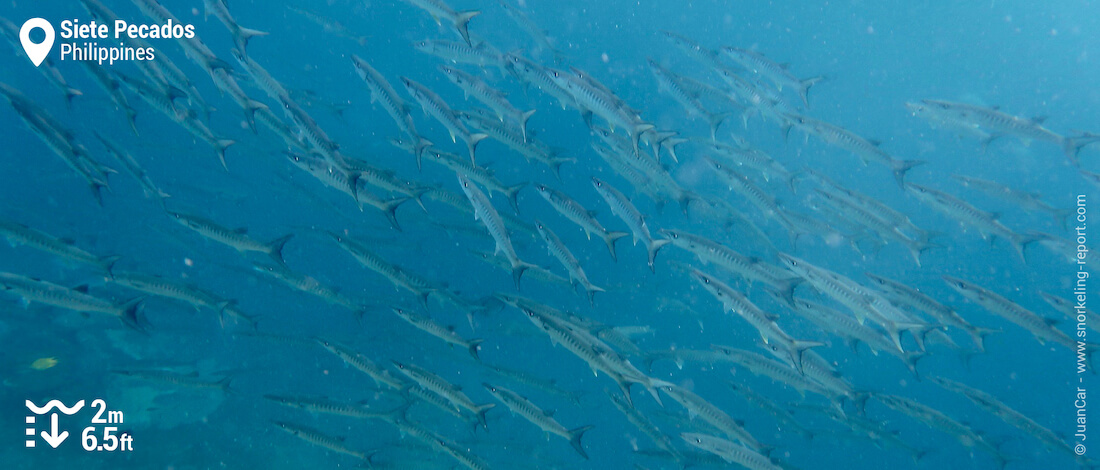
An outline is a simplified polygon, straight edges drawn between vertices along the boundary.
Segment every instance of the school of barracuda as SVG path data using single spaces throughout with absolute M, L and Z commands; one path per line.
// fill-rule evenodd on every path
M 544 30 L 532 17 L 554 14 L 552 5 L 476 1 L 479 10 L 458 11 L 439 0 L 404 0 L 414 50 L 438 59 L 438 70 L 399 69 L 371 60 L 375 39 L 325 15 L 321 6 L 268 5 L 289 22 L 342 42 L 310 60 L 340 61 L 357 86 L 323 91 L 333 102 L 285 85 L 257 51 L 286 24 L 238 24 L 226 0 L 183 2 L 78 0 L 92 19 L 111 23 L 121 11 L 162 23 L 197 8 L 200 36 L 159 43 L 157 59 L 126 68 L 81 63 L 100 89 L 75 89 L 70 71 L 48 61 L 39 69 L 50 86 L 22 90 L 0 82 L 0 91 L 27 129 L 4 131 L 35 153 L 60 157 L 71 172 L 51 185 L 85 185 L 103 213 L 137 187 L 164 218 L 144 221 L 153 240 L 162 234 L 190 249 L 188 263 L 213 263 L 283 296 L 282 308 L 256 312 L 223 283 L 147 269 L 133 257 L 4 217 L 0 232 L 17 249 L 42 251 L 96 282 L 75 287 L 17 270 L 0 274 L 10 313 L 12 328 L 115 330 L 105 341 L 148 345 L 180 333 L 164 327 L 169 316 L 198 312 L 185 322 L 211 325 L 224 342 L 246 344 L 282 361 L 308 364 L 317 375 L 278 375 L 259 387 L 249 381 L 253 361 L 190 350 L 164 355 L 127 354 L 103 368 L 123 386 L 184 389 L 251 402 L 263 436 L 316 467 L 425 468 L 649 468 L 815 469 L 820 453 L 880 451 L 868 468 L 937 466 L 935 453 L 966 459 L 958 468 L 1054 468 L 1050 462 L 1096 468 L 1097 461 L 1072 453 L 1064 423 L 1018 411 L 1028 406 L 1011 389 L 991 389 L 929 357 L 957 357 L 970 367 L 1011 349 L 1068 358 L 1082 351 L 1090 369 L 1094 343 L 1080 344 L 1056 319 L 1077 317 L 1063 285 L 1025 282 L 1017 287 L 975 282 L 948 265 L 929 266 L 927 255 L 978 236 L 991 242 L 966 256 L 1007 258 L 1020 272 L 1043 256 L 1068 265 L 1077 259 L 1072 206 L 992 180 L 937 172 L 936 164 L 896 152 L 838 123 L 813 118 L 812 106 L 842 74 L 819 75 L 738 44 L 699 44 L 687 31 L 652 34 L 667 50 L 634 67 L 652 74 L 622 78 L 573 66 L 569 39 Z M 1061 133 L 997 108 L 916 95 L 902 110 L 980 153 L 995 139 L 1035 141 L 1033 151 L 1073 165 L 1090 195 L 1100 178 L 1085 169 L 1100 136 L 1083 130 Z M 316 205 L 319 224 L 301 228 L 268 216 L 266 225 L 244 228 L 218 210 L 217 188 L 165 183 L 146 171 L 149 150 L 133 143 L 150 139 L 183 142 L 192 158 L 157 162 L 242 177 L 252 171 L 243 163 L 268 165 L 284 178 L 249 183 L 254 200 L 289 191 Z M 102 119 L 122 121 L 133 136 L 86 129 L 39 104 L 60 98 L 73 108 L 105 102 Z M 1045 217 L 1047 225 L 1019 226 L 969 200 L 981 192 L 1003 200 L 1016 210 Z M 352 126 L 365 120 L 390 129 L 388 135 L 361 135 L 385 147 L 332 137 L 330 111 Z M 479 21 L 492 15 L 529 46 L 506 52 L 480 36 Z M 541 131 L 540 119 L 572 121 L 589 129 L 587 148 Z M 864 367 L 908 373 L 908 386 L 855 379 Z M 776 156 L 752 144 L 760 131 L 785 135 L 786 150 Z M 948 396 L 983 418 L 981 427 L 939 409 Z M 902 212 L 863 188 L 912 199 L 921 211 Z M 867 260 L 886 258 L 903 267 L 901 276 L 870 272 Z M 627 101 L 619 92 L 628 79 L 659 92 Z M 460 272 L 424 268 L 412 255 L 458 264 Z M 673 119 L 656 119 L 642 102 L 677 107 Z M 328 255 L 349 268 L 325 273 L 310 262 Z M 146 134 L 150 121 L 179 125 L 172 135 Z M 279 316 L 306 320 L 302 329 L 277 328 Z M 847 263 L 818 262 L 823 252 L 843 253 Z M 4 34 L 18 47 L 18 28 L 4 19 Z M 56 311 L 85 314 L 55 326 Z M 684 332 L 654 326 L 677 316 Z M 415 162 L 415 171 L 394 171 L 396 160 Z M 342 286 L 350 278 L 369 279 L 370 287 Z M 200 372 L 179 362 L 215 362 Z M 918 445 L 929 434 L 946 444 Z M 1025 333 L 1039 341 L 1002 341 Z M 682 56 L 676 68 L 657 57 Z M 232 40 L 211 31 L 222 22 Z

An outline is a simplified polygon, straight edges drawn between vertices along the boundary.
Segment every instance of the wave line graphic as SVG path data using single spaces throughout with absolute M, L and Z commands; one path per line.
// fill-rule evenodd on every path
M 25 405 L 34 413 L 40 415 L 48 412 L 55 407 L 64 414 L 69 415 L 74 414 L 84 407 L 85 401 L 81 400 L 72 407 L 67 407 L 60 401 L 55 399 L 50 401 L 43 407 L 37 407 L 34 403 L 27 399 Z

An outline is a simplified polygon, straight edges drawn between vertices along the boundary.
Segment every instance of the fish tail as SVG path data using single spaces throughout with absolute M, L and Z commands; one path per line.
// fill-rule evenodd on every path
M 891 165 L 895 180 L 901 187 L 905 187 L 904 177 L 908 171 L 915 167 L 927 163 L 922 160 L 892 160 Z
M 641 135 L 656 128 L 653 124 L 645 123 L 636 125 L 633 129 L 630 130 L 630 136 L 633 150 L 635 155 L 638 155 L 639 147 L 639 142 Z
M 718 129 L 725 119 L 732 114 L 728 112 L 721 113 L 715 113 L 706 115 L 708 122 L 710 131 L 711 141 L 716 143 L 716 134 Z M 675 154 L 673 153 L 674 160 L 676 160 Z
M 536 109 L 532 109 L 521 113 L 518 120 L 520 125 L 522 135 L 525 143 L 527 143 L 527 124 L 529 119 L 536 111 Z
M 793 348 L 794 348 L 793 355 L 800 372 L 802 369 L 803 359 L 805 352 L 811 348 L 826 346 L 825 343 L 816 341 L 794 340 L 792 344 Z
M 144 297 L 138 297 L 128 301 L 122 305 L 122 320 L 126 326 L 143 333 L 147 333 L 147 329 L 148 325 L 141 317 L 144 305 Z
M 921 267 L 921 255 L 926 251 L 932 248 L 938 248 L 943 246 L 930 242 L 927 240 L 926 236 L 922 236 L 922 239 L 911 242 L 907 244 L 909 250 L 918 267 Z
M 973 341 L 978 349 L 979 352 L 985 352 L 984 341 L 987 336 L 993 333 L 1001 332 L 1003 330 L 990 328 L 976 327 L 972 327 L 969 331 Z
M 102 268 L 110 278 L 113 278 L 113 272 L 115 265 L 122 257 L 120 256 L 114 255 L 112 256 L 106 256 L 99 259 L 99 262 Z
M 431 292 L 432 291 L 427 290 L 417 293 L 416 295 L 418 299 L 422 305 L 426 310 L 428 307 L 428 299 Z
M 268 253 L 270 257 L 282 266 L 286 266 L 282 251 L 285 245 L 295 234 L 289 234 L 273 241 L 268 244 Z
M 82 91 L 71 87 L 67 87 L 65 91 L 65 98 L 67 107 L 71 110 L 73 98 L 77 96 L 81 96 L 83 95 Z
M 136 121 L 137 112 L 131 107 L 127 106 L 124 110 L 126 117 L 128 123 L 135 136 L 140 136 L 139 132 L 137 128 Z
M 398 231 L 403 231 L 396 217 L 396 209 L 405 202 L 412 198 L 406 197 L 399 197 L 386 201 L 383 205 L 382 211 L 391 225 Z
M 242 27 L 238 27 L 238 33 L 236 37 L 237 47 L 244 54 L 248 41 L 253 37 L 258 36 L 265 36 L 269 34 L 268 32 Z
M 468 350 L 471 356 L 473 356 L 476 360 L 480 361 L 479 354 L 478 355 L 480 348 L 480 344 L 485 341 L 482 339 L 474 339 L 469 341 Z
M 527 185 L 527 183 L 521 183 L 507 188 L 506 187 L 504 192 L 516 214 L 519 215 L 518 196 L 519 191 Z
M 236 143 L 234 140 L 226 139 L 219 139 L 214 142 L 214 148 L 219 161 L 225 170 L 228 171 L 228 169 L 225 158 L 225 152 L 228 147 Z
M 607 292 L 604 288 L 599 287 L 588 282 L 584 287 L 587 295 L 590 302 L 590 305 L 594 305 L 594 297 L 595 293 L 600 292 Z
M 96 200 L 97 204 L 101 207 L 103 206 L 102 189 L 106 188 L 110 191 L 110 187 L 104 182 L 97 181 L 93 181 L 89 183 L 93 198 Z
M 253 100 L 248 100 L 244 109 L 246 120 L 251 131 L 255 134 L 258 132 L 255 123 L 255 113 L 259 110 L 269 108 L 266 104 Z
M 1095 134 L 1086 132 L 1074 137 L 1065 137 L 1063 140 L 1063 150 L 1065 154 L 1071 161 L 1074 165 L 1080 167 L 1079 162 L 1078 155 L 1081 148 L 1090 144 L 1100 141 L 1100 134 Z
M 805 280 L 800 277 L 792 277 L 778 281 L 778 285 L 776 291 L 776 295 L 781 299 L 789 306 L 793 307 L 795 306 L 794 295 L 795 288 Z
M 808 94 L 811 87 L 816 84 L 827 79 L 829 77 L 822 75 L 800 80 L 798 92 L 804 103 L 806 109 L 811 109 L 808 100 Z
M 471 10 L 467 11 L 463 11 L 455 13 L 454 26 L 467 45 L 473 46 L 468 33 L 468 24 L 471 19 L 481 13 L 479 10 Z
M 216 382 L 224 393 L 229 394 L 233 392 L 230 387 L 233 379 L 230 375 Z
M 591 425 L 587 425 L 568 431 L 570 443 L 575 450 L 584 458 L 588 460 L 588 456 L 583 447 L 581 441 L 581 439 L 585 432 L 586 432 L 594 427 Z
M 416 142 L 414 149 L 414 154 L 416 159 L 416 163 L 418 171 L 422 170 L 422 161 L 424 150 L 434 145 L 431 141 L 421 137 L 413 135 L 412 137 Z
M 1025 264 L 1027 263 L 1026 252 L 1026 248 L 1031 244 L 1041 240 L 1044 237 L 1034 234 L 1028 234 L 1024 235 L 1016 235 L 1010 240 L 1021 259 Z
M 703 201 L 701 197 L 693 192 L 689 191 L 684 191 L 677 200 L 682 212 L 687 219 L 689 216 L 689 203 L 693 201 Z
M 424 195 L 432 191 L 435 188 L 427 187 L 421 187 L 415 189 L 411 191 L 410 197 L 415 200 L 422 210 L 426 213 L 428 213 L 426 206 L 424 205 L 423 198 Z
M 535 265 L 521 261 L 518 261 L 512 268 L 512 274 L 513 278 L 517 291 L 520 290 L 520 283 L 522 275 L 527 269 L 535 267 Z
M 487 424 L 486 413 L 496 405 L 492 403 L 488 403 L 480 406 L 475 407 L 475 412 L 478 422 L 482 428 L 487 430 Z
M 659 145 L 660 148 L 667 148 L 668 153 L 672 158 L 674 162 L 679 162 L 678 157 L 675 150 L 677 145 L 682 143 L 687 142 L 687 139 L 679 138 L 670 138 L 662 141 Z
M 480 141 L 488 137 L 488 135 L 483 133 L 479 133 L 470 135 L 467 141 L 467 144 L 472 164 L 476 165 L 475 153 L 476 147 Z
M 655 259 L 658 252 L 662 247 L 672 242 L 671 240 L 665 239 L 660 239 L 658 240 L 652 240 L 647 248 L 648 254 L 648 265 L 652 271 L 650 272 L 655 272 Z

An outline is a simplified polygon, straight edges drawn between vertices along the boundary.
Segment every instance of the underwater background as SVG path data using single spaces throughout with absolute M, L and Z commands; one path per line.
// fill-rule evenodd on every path
M 934 98 L 995 111 L 1085 142 L 1100 129 L 1095 3 L 1091 2 L 710 2 L 451 1 L 453 11 L 480 11 L 468 24 L 469 38 L 493 59 L 478 65 L 418 51 L 420 40 L 467 44 L 451 22 L 402 1 L 230 2 L 227 9 L 239 25 L 266 33 L 248 39 L 246 51 L 338 147 L 337 153 L 308 141 L 309 131 L 233 57 L 239 38 L 198 0 L 159 3 L 187 24 L 220 62 L 193 60 L 180 40 L 148 39 L 159 58 L 172 60 L 195 87 L 172 102 L 174 117 L 153 108 L 127 84 L 118 88 L 136 114 L 133 130 L 124 110 L 82 65 L 59 57 L 59 36 L 49 57 L 67 85 L 81 93 L 70 98 L 17 47 L 0 54 L 0 81 L 22 94 L 0 106 L 0 228 L 11 244 L 0 244 L 1 293 L 0 338 L 0 460 L 6 468 L 610 468 L 739 468 L 738 463 L 690 444 L 680 433 L 701 433 L 751 448 L 646 380 L 666 382 L 697 395 L 743 425 L 769 456 L 751 468 L 1089 469 L 1091 450 L 1076 458 L 1076 391 L 1098 383 L 1092 371 L 1079 372 L 1075 350 L 1048 340 L 951 288 L 941 274 L 970 281 L 1074 336 L 1078 321 L 1044 299 L 1043 292 L 1070 301 L 1077 278 L 1077 202 L 1099 198 L 1100 146 L 1083 145 L 1075 161 L 1056 144 L 982 123 L 924 119 L 905 105 Z M 626 194 L 658 241 L 668 229 L 699 235 L 797 279 L 781 262 L 784 253 L 873 289 L 868 273 L 897 281 L 950 307 L 975 327 L 991 329 L 980 349 L 966 331 L 912 310 L 913 321 L 954 341 L 900 334 L 900 352 L 855 346 L 811 321 L 766 285 L 699 259 L 673 242 L 659 250 L 651 272 L 644 245 L 631 234 L 618 241 L 615 255 L 540 197 L 537 184 L 569 195 L 610 231 L 633 231 L 592 185 L 593 176 Z M 548 280 L 528 268 L 517 288 L 509 271 L 489 263 L 497 243 L 451 169 L 428 154 L 447 151 L 468 164 L 469 150 L 407 92 L 401 76 L 428 87 L 456 112 L 486 107 L 446 79 L 440 64 L 463 70 L 503 94 L 517 110 L 534 110 L 525 131 L 539 152 L 567 159 L 558 172 L 491 137 L 477 145 L 475 162 L 507 187 L 522 184 L 515 211 L 505 195 L 484 189 L 520 258 L 558 276 Z M 799 362 L 769 355 L 758 331 L 692 277 L 693 268 L 718 278 L 768 313 L 789 337 L 823 343 L 812 348 L 851 389 L 826 395 L 801 392 L 716 355 L 713 344 L 755 352 L 804 377 Z M 586 72 L 614 112 L 676 134 L 675 157 L 647 131 L 617 127 L 613 136 L 641 139 L 636 153 L 626 139 L 618 150 L 675 184 L 644 174 L 642 186 L 596 154 L 610 125 L 597 109 L 590 129 L 575 103 L 566 104 L 516 75 L 502 54 L 526 58 L 546 70 Z M 60 418 L 70 437 L 57 448 L 24 446 L 25 402 L 96 400 L 126 415 L 119 429 L 133 436 L 133 451 L 85 452 L 78 440 L 93 411 Z M 630 402 L 676 452 L 664 451 L 611 403 L 621 387 L 527 318 L 515 298 L 576 316 L 564 333 L 589 342 L 580 349 L 604 352 L 637 368 Z M 822 176 L 906 216 L 932 243 L 916 260 L 904 244 L 821 199 Z M 286 152 L 324 162 L 326 171 L 347 177 L 345 157 L 366 162 L 410 194 L 351 180 L 352 187 L 382 201 L 414 197 L 396 207 L 396 222 L 295 165 Z M 717 143 L 762 152 L 779 165 L 763 171 L 748 163 L 732 165 L 778 204 L 770 214 L 709 166 Z M 790 123 L 802 115 L 841 127 L 899 160 L 923 160 L 897 181 L 888 168 Z M 484 427 L 463 407 L 435 406 L 406 389 L 425 386 L 392 362 L 430 370 L 488 409 Z M 513 390 L 570 430 L 588 425 L 581 454 L 492 395 L 483 382 Z M 757 51 L 801 79 L 824 77 L 810 88 L 807 108 L 798 93 L 718 52 L 725 46 Z M 179 222 L 174 213 L 207 219 L 263 244 L 293 234 L 278 257 L 239 251 Z M 0 15 L 17 26 L 30 18 L 91 20 L 86 1 L 4 2 Z M 976 388 L 1057 435 L 1061 446 L 1000 418 L 933 380 L 935 376 Z M 390 82 L 415 124 L 416 136 L 405 135 L 353 66 L 354 54 Z M 661 86 L 649 62 L 709 87 L 686 95 L 723 120 L 712 138 L 707 116 L 688 110 Z M 296 145 L 255 121 L 214 81 L 218 69 L 289 128 Z M 211 302 L 200 305 L 128 288 L 112 278 L 120 273 L 166 280 Z M 394 307 L 415 312 L 467 339 L 482 339 L 476 358 L 395 316 Z M 551 229 L 597 287 L 592 302 L 548 249 L 535 224 Z M 87 294 L 119 306 L 140 297 L 137 325 L 67 304 L 87 286 Z M 910 183 L 943 191 L 984 212 L 952 216 L 914 196 Z M 98 202 L 89 190 L 88 165 L 76 171 L 46 141 L 60 139 L 63 152 L 110 168 Z M 32 247 L 20 226 L 104 259 L 90 262 Z M 110 153 L 97 134 L 131 156 L 167 198 L 148 193 Z M 102 4 L 130 23 L 157 23 L 138 7 L 153 0 L 102 0 Z M 989 181 L 1038 197 L 1050 210 L 964 183 L 956 175 Z M 810 280 L 798 280 L 793 296 L 853 313 Z M 374 363 L 402 385 L 375 382 L 324 342 Z M 953 420 L 908 414 L 879 401 L 878 394 L 912 399 Z M 725 70 L 768 92 L 766 103 L 746 102 L 721 76 Z M 1025 245 L 1022 260 L 1011 242 L 965 221 L 992 215 Z M 200 122 L 220 139 L 230 139 L 223 169 L 212 146 L 179 123 Z M 158 84 L 131 61 L 102 66 L 108 75 Z M 306 293 L 262 271 L 281 262 L 314 290 Z M 717 69 L 678 45 L 675 37 L 688 38 L 712 53 L 729 69 Z M 357 261 L 350 244 L 365 247 L 392 267 L 388 276 Z M 379 415 L 368 419 L 303 408 L 321 401 Z M 29 278 L 65 287 L 53 303 L 37 300 Z M 390 143 L 431 141 L 420 169 L 413 154 Z M 547 36 L 546 44 L 507 12 L 515 8 Z M 745 399 L 730 383 L 764 397 L 774 409 Z M 428 282 L 417 294 L 401 283 L 409 273 Z M 669 351 L 706 351 L 677 365 Z M 675 195 L 694 193 L 684 214 Z M 897 355 L 920 358 L 913 373 Z M 791 413 L 797 426 L 775 416 L 775 408 Z M 799 225 L 795 213 L 818 222 Z

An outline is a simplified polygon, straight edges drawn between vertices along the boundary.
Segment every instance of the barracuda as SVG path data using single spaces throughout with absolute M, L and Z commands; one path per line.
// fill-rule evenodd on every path
M 767 313 L 760 309 L 740 293 L 709 275 L 696 269 L 691 269 L 691 277 L 721 302 L 726 312 L 732 311 L 745 320 L 757 330 L 766 345 L 771 346 L 773 341 L 786 352 L 787 359 L 801 372 L 803 368 L 803 355 L 809 348 L 814 347 L 825 346 L 822 342 L 797 340 L 791 337 L 776 324 L 778 316 Z
M 612 130 L 618 127 L 625 129 L 631 139 L 633 152 L 637 154 L 641 134 L 655 128 L 652 124 L 639 121 L 637 117 L 630 114 L 614 95 L 606 95 L 603 91 L 587 82 L 584 75 L 576 72 L 568 73 L 557 71 L 550 71 L 550 78 L 561 88 L 569 92 L 581 110 L 587 124 L 591 127 L 591 114 L 598 115 L 606 121 Z
M 502 123 L 506 116 L 514 120 L 520 129 L 525 143 L 527 139 L 527 121 L 537 110 L 521 111 L 510 104 L 503 93 L 493 88 L 479 78 L 457 69 L 440 64 L 439 68 L 449 80 L 464 91 L 467 99 L 472 96 L 493 110 Z
M 559 157 L 555 150 L 543 143 L 533 138 L 525 141 L 523 135 L 515 129 L 508 123 L 486 118 L 473 113 L 464 112 L 459 114 L 461 120 L 469 126 L 479 130 L 488 136 L 502 143 L 522 156 L 528 161 L 534 161 L 544 164 L 552 170 L 556 177 L 560 180 L 560 168 L 565 163 L 576 162 L 576 158 Z
M 324 159 L 286 150 L 285 154 L 295 165 L 309 173 L 327 186 L 338 189 L 354 198 L 361 211 L 364 203 L 382 212 L 392 227 L 398 231 L 403 231 L 396 217 L 396 210 L 404 203 L 412 199 L 408 197 L 400 197 L 389 199 L 382 199 L 370 191 L 359 189 L 359 179 L 362 173 L 354 172 L 330 163 Z
M 660 248 L 671 242 L 665 239 L 655 240 L 652 237 L 644 217 L 625 195 L 596 177 L 591 177 L 593 186 L 610 207 L 613 213 L 625 222 L 633 233 L 635 246 L 640 240 L 645 244 L 648 255 L 648 265 L 651 271 L 655 271 L 655 258 Z
M 204 13 L 206 17 L 213 13 L 227 28 L 233 37 L 237 50 L 244 52 L 250 38 L 257 36 L 267 36 L 267 32 L 241 27 L 232 16 L 224 0 L 204 0 Z
M 487 429 L 485 413 L 490 409 L 496 406 L 492 403 L 477 405 L 467 396 L 462 392 L 462 388 L 447 381 L 441 377 L 427 370 L 415 365 L 395 361 L 391 361 L 400 372 L 421 386 L 445 398 L 458 410 L 465 409 L 475 414 L 482 427 Z
M 507 198 L 514 211 L 519 215 L 518 197 L 519 191 L 528 185 L 525 183 L 521 183 L 511 186 L 506 185 L 496 178 L 494 170 L 474 165 L 463 159 L 449 153 L 438 151 L 433 148 L 428 154 L 429 159 L 457 173 L 464 174 L 473 181 L 486 187 L 491 198 L 493 192 L 501 193 Z
M 766 457 L 753 449 L 716 437 L 698 433 L 680 433 L 681 438 L 690 445 L 716 455 L 728 463 L 735 463 L 751 470 L 779 470 L 783 468 L 774 464 Z
M 280 265 L 270 265 L 254 263 L 253 267 L 255 271 L 262 273 L 285 284 L 298 291 L 312 295 L 321 299 L 328 303 L 344 307 L 356 313 L 359 318 L 363 316 L 367 308 L 375 306 L 373 304 L 362 301 L 355 300 L 341 293 L 337 288 L 324 284 L 312 277 L 302 274 Z
M 93 130 L 93 134 L 97 137 L 112 156 L 122 164 L 123 168 L 135 178 L 141 186 L 146 197 L 155 197 L 160 199 L 163 205 L 164 199 L 171 196 L 158 188 L 138 162 L 134 158 L 115 143 Z
M 878 162 L 891 170 L 895 180 L 899 186 L 905 187 L 904 177 L 909 170 L 926 162 L 919 160 L 902 160 L 896 159 L 880 148 L 876 142 L 867 140 L 841 127 L 826 122 L 795 114 L 789 114 L 785 117 L 791 124 L 806 133 L 817 137 L 827 143 L 851 152 L 857 156 L 866 164 L 871 161 Z
M 116 256 L 99 257 L 76 246 L 70 241 L 66 239 L 60 239 L 39 230 L 14 222 L 0 219 L 0 235 L 12 245 L 24 245 L 50 254 L 66 260 L 73 261 L 91 266 L 110 274 L 114 265 L 121 257 Z
M 459 346 L 467 350 L 474 359 L 480 361 L 478 354 L 483 339 L 472 339 L 468 340 L 460 336 L 454 331 L 453 327 L 446 327 L 437 323 L 430 318 L 426 316 L 418 314 L 409 310 L 393 307 L 391 310 L 399 317 L 415 327 L 450 344 Z
M 168 211 L 171 218 L 180 224 L 194 231 L 205 238 L 228 246 L 240 252 L 256 252 L 265 254 L 281 265 L 286 265 L 282 255 L 282 251 L 285 245 L 294 235 L 290 234 L 268 243 L 262 243 L 248 236 L 246 228 L 230 229 L 222 226 L 208 219 L 197 216 Z
M 696 394 L 684 388 L 671 384 L 660 386 L 660 390 L 682 405 L 688 412 L 691 418 L 699 417 L 715 427 L 728 437 L 737 440 L 747 447 L 757 451 L 762 451 L 770 448 L 759 443 L 751 434 L 746 431 L 741 423 L 731 417 L 719 408 Z
M 942 304 L 925 294 L 911 287 L 896 281 L 869 273 L 864 274 L 873 281 L 877 287 L 891 295 L 891 297 L 899 302 L 912 308 L 929 314 L 944 325 L 958 328 L 968 333 L 980 352 L 985 352 L 984 339 L 987 335 L 1001 331 L 996 329 L 983 328 L 972 325 L 963 318 L 953 309 Z
M 79 312 L 107 314 L 119 318 L 126 325 L 139 331 L 145 331 L 145 326 L 139 317 L 143 304 L 143 298 L 136 298 L 121 304 L 117 304 L 107 300 L 87 294 L 85 288 L 70 289 L 59 285 L 13 273 L 0 272 L 0 290 L 19 296 L 26 305 L 33 302 Z
M 581 285 L 585 290 L 590 301 L 590 304 L 594 303 L 594 296 L 596 292 L 606 292 L 605 289 L 592 284 L 587 277 L 579 262 L 568 249 L 568 247 L 548 228 L 541 221 L 535 220 L 536 227 L 547 246 L 548 252 L 558 260 L 565 268 L 569 275 L 571 282 L 575 282 Z
M 965 123 L 989 133 L 990 135 L 986 142 L 1002 135 L 1014 135 L 1026 141 L 1035 140 L 1050 142 L 1060 146 L 1067 157 L 1076 164 L 1078 151 L 1084 146 L 1100 140 L 1100 136 L 1087 134 L 1077 137 L 1068 137 L 1052 132 L 1041 125 L 1046 118 L 1026 119 L 1004 113 L 995 107 L 989 108 L 962 103 L 927 99 L 920 103 L 934 109 L 939 113 L 950 117 L 951 121 Z
M 413 143 L 411 151 L 416 158 L 417 168 L 421 170 L 421 162 L 424 149 L 430 144 L 417 133 L 409 107 L 399 96 L 396 91 L 383 75 L 371 66 L 368 62 L 353 54 L 351 58 L 354 66 L 359 76 L 367 85 L 371 94 L 370 102 L 379 104 L 391 117 L 400 129 Z
M 477 143 L 489 136 L 481 133 L 471 134 L 452 109 L 436 94 L 426 87 L 405 77 L 401 77 L 402 82 L 408 92 L 421 106 L 425 114 L 431 116 L 440 122 L 448 131 L 453 142 L 460 138 L 465 141 L 471 158 L 471 162 L 476 164 L 475 153 Z
M 504 253 L 512 267 L 512 276 L 517 290 L 519 290 L 521 277 L 523 272 L 534 265 L 521 260 L 516 253 L 503 220 L 484 193 L 465 176 L 456 172 L 461 187 L 474 209 L 475 220 L 480 220 L 497 244 L 494 253 Z
M 123 112 L 130 127 L 135 136 L 139 135 L 136 125 L 136 117 L 137 113 L 129 103 L 128 99 L 121 91 L 122 86 L 119 80 L 112 75 L 107 69 L 95 62 L 90 60 L 81 62 L 85 69 L 94 79 L 99 86 L 110 96 L 111 100 L 119 110 Z
M 326 339 L 318 338 L 314 338 L 315 342 L 326 350 L 335 355 L 347 364 L 366 374 L 379 386 L 385 385 L 392 389 L 400 391 L 406 388 L 408 384 L 398 377 L 394 376 L 384 369 L 362 355 L 354 351 L 347 347 Z
M 443 20 L 448 21 L 467 44 L 472 44 L 469 35 L 467 27 L 470 20 L 481 13 L 477 10 L 463 11 L 456 11 L 441 0 L 403 0 L 404 2 L 421 9 L 428 13 L 438 25 Z
M 519 415 L 544 431 L 567 439 L 575 450 L 587 460 L 588 456 L 583 447 L 581 441 L 582 435 L 593 427 L 589 425 L 570 430 L 563 426 L 553 418 L 552 414 L 538 407 L 528 399 L 514 392 L 499 386 L 483 383 L 484 387 L 510 410 L 514 413 Z
M 329 450 L 335 452 L 351 456 L 364 461 L 369 461 L 369 455 L 363 452 L 354 450 L 346 446 L 343 437 L 339 438 L 324 434 L 314 428 L 278 421 L 274 421 L 277 427 L 309 443 Z
M 1035 236 L 1019 234 L 1010 229 L 997 220 L 997 214 L 985 212 L 956 197 L 943 192 L 919 185 L 906 183 L 905 189 L 921 201 L 931 206 L 945 215 L 966 225 L 974 226 L 984 238 L 992 243 L 995 236 L 1000 236 L 1011 243 L 1022 260 L 1026 263 L 1025 250 L 1026 246 L 1038 240 Z
M 416 275 L 388 262 L 368 249 L 365 245 L 353 240 L 346 236 L 328 231 L 328 235 L 365 267 L 381 275 L 391 282 L 395 288 L 404 288 L 416 296 L 426 308 L 429 294 L 442 289 Z
M 648 437 L 663 451 L 667 453 L 677 461 L 681 461 L 683 457 L 679 451 L 672 443 L 671 439 L 665 434 L 643 414 L 621 397 L 608 392 L 607 395 L 618 410 L 626 417 L 628 421 Z
M 1074 350 L 1077 350 L 1077 342 L 1060 330 L 1055 328 L 1056 320 L 1040 316 L 1013 302 L 996 293 L 959 278 L 946 275 L 942 275 L 943 280 L 953 289 L 970 301 L 984 308 L 990 312 L 1022 327 L 1029 331 L 1042 344 L 1050 341 Z M 1095 349 L 1089 345 L 1090 354 Z
M 552 79 L 549 70 L 517 54 L 508 53 L 503 56 L 505 67 L 514 75 L 521 80 L 528 86 L 533 86 L 557 100 L 564 111 L 568 105 L 575 105 L 576 101 L 569 92 Z
M 740 254 L 722 244 L 704 237 L 673 229 L 663 229 L 658 232 L 671 241 L 672 245 L 690 252 L 705 264 L 713 263 L 719 267 L 736 274 L 752 282 L 761 282 L 773 289 L 775 293 L 787 303 L 792 304 L 794 289 L 803 279 L 778 267 L 769 266 L 765 261 L 754 257 L 748 257 Z
M 751 72 L 772 81 L 781 92 L 784 86 L 794 89 L 805 105 L 809 109 L 808 94 L 810 87 L 825 79 L 824 75 L 800 80 L 789 72 L 786 65 L 777 63 L 754 51 L 730 47 L 722 47 L 724 55 Z
M 543 184 L 539 184 L 535 186 L 540 195 L 559 213 L 582 228 L 587 238 L 591 239 L 593 233 L 605 242 L 613 260 L 617 260 L 615 241 L 629 235 L 624 232 L 614 232 L 606 230 L 595 217 L 593 211 L 589 211 L 579 203 L 560 191 L 555 190 Z

